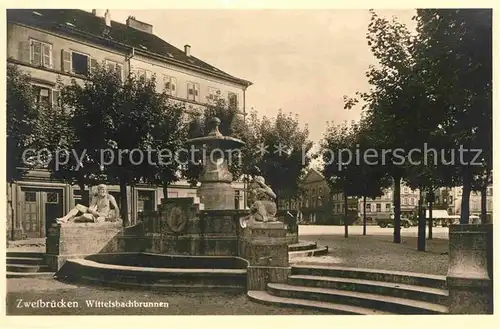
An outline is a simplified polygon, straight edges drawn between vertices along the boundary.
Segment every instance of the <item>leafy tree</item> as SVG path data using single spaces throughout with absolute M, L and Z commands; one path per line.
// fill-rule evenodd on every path
M 373 165 L 363 157 L 360 160 L 355 169 L 355 173 L 351 179 L 353 179 L 353 193 L 357 196 L 363 198 L 363 235 L 366 235 L 366 202 L 367 198 L 373 199 L 382 196 L 384 189 L 390 186 L 390 181 L 384 171 L 384 167 L 377 164 Z M 356 133 L 356 145 L 358 153 L 361 155 L 369 154 L 369 150 L 372 149 L 373 144 L 369 132 L 369 128 L 366 121 L 362 118 L 357 126 Z
M 492 21 L 492 11 L 488 9 L 423 9 L 417 11 L 417 31 L 419 36 L 421 76 L 430 93 L 443 111 L 443 119 L 439 124 L 435 134 L 439 136 L 454 150 L 453 156 L 454 170 L 458 170 L 463 188 L 460 223 L 464 224 L 469 222 L 469 212 L 470 192 L 474 189 L 484 189 L 488 184 L 492 166 Z M 459 148 L 468 149 L 483 149 L 480 159 L 482 166 L 470 165 L 475 156 L 474 152 L 458 152 Z M 477 185 L 477 180 L 483 181 Z
M 401 240 L 400 229 L 400 220 L 401 210 L 400 189 L 402 180 L 405 175 L 404 161 L 401 161 L 401 155 L 406 156 L 405 151 L 409 149 L 409 143 L 421 142 L 408 137 L 413 125 L 408 118 L 408 113 L 412 111 L 408 101 L 409 97 L 408 92 L 411 88 L 414 60 L 412 54 L 412 48 L 413 38 L 407 27 L 395 18 L 391 21 L 380 17 L 371 9 L 371 21 L 368 27 L 367 39 L 372 52 L 379 64 L 370 66 L 366 74 L 371 87 L 369 92 L 357 93 L 358 98 L 346 99 L 345 108 L 350 108 L 361 100 L 369 128 L 368 132 L 374 147 L 378 150 L 379 160 L 384 167 L 386 173 L 392 178 L 394 189 L 394 242 L 399 244 Z M 396 150 L 404 151 L 396 154 Z M 384 152 L 390 149 L 394 152 Z
M 63 166 L 61 174 L 69 179 L 73 178 L 78 180 L 80 184 L 91 184 L 101 182 L 120 185 L 121 215 L 125 225 L 128 224 L 128 204 L 126 187 L 140 183 L 159 184 L 166 185 L 178 179 L 176 173 L 179 168 L 175 155 L 185 140 L 185 127 L 182 123 L 183 106 L 169 101 L 165 92 L 158 93 L 155 79 L 136 78 L 132 74 L 122 82 L 120 76 L 113 70 L 109 70 L 103 65 L 99 65 L 82 84 L 73 80 L 71 84 L 62 88 L 61 93 L 63 103 L 71 114 L 71 126 L 74 132 L 74 138 L 71 142 L 72 149 L 76 151 L 80 159 L 74 158 Z
M 17 65 L 8 63 L 7 68 L 7 83 L 6 87 L 7 97 L 7 161 L 7 181 L 11 183 L 20 179 L 32 166 L 23 159 L 23 153 L 28 149 L 32 148 L 38 150 L 36 130 L 38 119 L 40 118 L 32 88 L 29 75 L 21 71 Z
M 356 177 L 359 173 L 359 168 L 351 156 L 355 153 L 355 149 L 357 134 L 357 127 L 354 125 L 349 126 L 345 125 L 335 125 L 329 126 L 321 143 L 321 151 L 324 164 L 323 172 L 330 189 L 333 193 L 342 191 L 344 198 L 344 236 L 348 238 L 348 196 L 356 196 L 358 190 Z
M 247 165 L 245 168 L 246 172 L 253 166 L 257 166 L 260 170 L 262 175 L 275 192 L 277 197 L 277 203 L 281 200 L 290 200 L 294 198 L 298 198 L 301 192 L 299 186 L 302 178 L 311 160 L 310 151 L 313 144 L 308 138 L 309 132 L 307 127 L 301 128 L 297 116 L 293 116 L 291 113 L 285 114 L 280 110 L 275 118 L 264 117 L 260 120 L 254 112 L 247 123 L 248 127 L 246 139 L 248 148 L 244 160 Z

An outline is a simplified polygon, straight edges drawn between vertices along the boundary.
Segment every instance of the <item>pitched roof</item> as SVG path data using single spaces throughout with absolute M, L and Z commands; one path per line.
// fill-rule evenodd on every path
M 250 86 L 252 83 L 246 80 L 235 77 L 193 56 L 187 56 L 184 51 L 177 48 L 155 35 L 130 27 L 125 24 L 114 21 L 111 21 L 111 27 L 108 34 L 104 34 L 106 27 L 104 18 L 96 16 L 92 13 L 86 11 L 74 9 L 7 9 L 7 21 L 18 23 L 46 30 L 87 38 L 92 38 L 106 44 L 118 47 L 126 47 L 130 48 L 134 47 L 136 52 L 148 56 L 155 55 L 160 56 L 164 60 L 199 70 L 207 74 L 232 81 L 245 86 Z
M 322 173 L 316 169 L 311 167 L 304 177 L 301 182 L 302 184 L 310 182 L 316 182 L 325 180 L 325 179 Z

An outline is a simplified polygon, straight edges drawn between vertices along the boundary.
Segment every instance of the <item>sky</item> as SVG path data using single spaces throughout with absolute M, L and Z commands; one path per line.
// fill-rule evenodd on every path
M 302 125 L 308 125 L 312 142 L 319 142 L 326 130 L 327 122 L 339 123 L 360 119 L 360 107 L 348 111 L 343 108 L 343 95 L 354 96 L 355 91 L 366 91 L 369 87 L 365 73 L 370 64 L 376 63 L 367 44 L 366 35 L 370 17 L 368 9 L 348 10 L 344 9 L 266 10 L 202 9 L 122 10 L 110 9 L 112 20 L 124 23 L 129 15 L 153 25 L 153 33 L 180 49 L 186 44 L 191 45 L 191 54 L 234 76 L 251 81 L 253 85 L 247 89 L 246 100 L 247 111 L 256 110 L 260 116 L 274 117 L 281 108 L 283 112 L 297 114 Z M 411 19 L 416 11 L 401 9 L 397 10 L 376 10 L 377 14 L 390 18 L 395 15 L 402 22 L 413 28 L 414 24 Z

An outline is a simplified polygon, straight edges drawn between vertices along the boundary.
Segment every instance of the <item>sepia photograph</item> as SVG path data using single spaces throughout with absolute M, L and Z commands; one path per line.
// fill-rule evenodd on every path
M 150 9 L 6 8 L 6 151 L 4 155 L 6 170 L 6 316 L 121 315 L 187 315 L 373 315 L 493 315 L 493 8 L 306 9 L 164 8 Z

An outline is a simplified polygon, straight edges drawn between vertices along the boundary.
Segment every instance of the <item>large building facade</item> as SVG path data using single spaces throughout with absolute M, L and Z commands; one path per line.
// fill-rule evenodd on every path
M 186 103 L 189 110 L 200 111 L 216 96 L 221 97 L 245 115 L 245 93 L 251 82 L 230 75 L 191 55 L 191 47 L 187 44 L 182 51 L 153 34 L 153 26 L 129 16 L 125 24 L 111 20 L 111 12 L 74 10 L 70 9 L 17 9 L 7 11 L 7 61 L 20 67 L 24 72 L 29 73 L 38 101 L 47 104 L 55 104 L 58 98 L 57 81 L 69 84 L 72 80 L 83 81 L 98 62 L 118 70 L 122 77 L 132 74 L 149 77 L 155 75 L 159 92 L 165 90 L 171 99 Z M 70 210 L 89 191 L 80 191 L 78 187 L 51 180 L 48 171 L 32 171 L 24 179 L 8 186 L 8 239 L 15 239 L 44 237 L 53 220 Z M 164 196 L 161 188 L 150 186 L 127 187 L 129 217 L 132 223 L 136 222 L 138 212 L 156 209 Z M 183 180 L 168 188 L 168 197 L 196 197 L 196 190 Z M 235 208 L 245 208 L 243 183 L 235 182 Z M 110 186 L 110 193 L 118 196 L 119 186 Z
M 447 188 L 440 188 L 435 191 L 435 208 L 447 210 L 449 215 L 460 215 L 463 189 L 462 187 L 458 186 L 459 187 Z M 469 202 L 469 208 L 470 214 L 477 215 L 481 215 L 481 196 L 479 192 L 474 191 L 470 193 Z M 486 208 L 488 216 L 492 216 L 493 210 L 493 186 L 488 186 L 486 192 Z
M 300 184 L 302 194 L 296 201 L 292 203 L 290 209 L 296 210 L 300 211 L 302 222 L 314 224 L 339 224 L 343 221 L 345 214 L 345 206 L 343 193 L 339 191 L 331 191 L 326 180 L 321 172 L 312 167 L 305 175 Z M 353 220 L 356 216 L 357 212 L 357 198 L 352 197 L 348 197 L 348 202 L 347 204 L 349 217 Z

